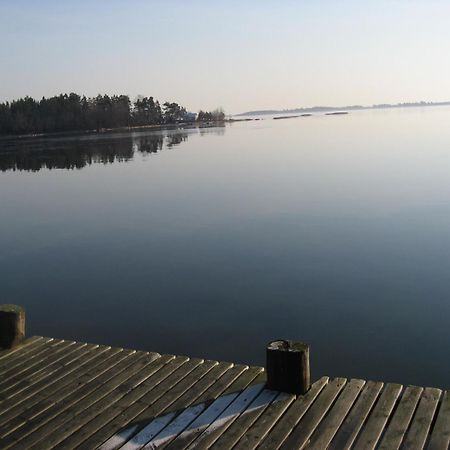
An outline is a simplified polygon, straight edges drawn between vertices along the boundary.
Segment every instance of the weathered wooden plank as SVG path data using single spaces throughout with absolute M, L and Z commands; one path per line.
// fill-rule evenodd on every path
M 217 439 L 222 433 L 226 431 L 231 423 L 235 420 L 246 410 L 249 405 L 264 389 L 265 383 L 260 383 L 258 384 L 253 384 L 242 391 L 231 403 L 198 437 L 187 449 L 191 449 L 194 447 L 200 449 L 208 449 Z
M 11 358 L 13 354 L 17 354 L 21 351 L 21 354 L 26 354 L 31 345 L 36 343 L 36 342 L 45 339 L 40 336 L 33 336 L 26 339 L 19 345 L 11 349 L 0 349 L 0 369 L 2 366 L 4 358 Z
M 414 413 L 423 391 L 422 387 L 408 386 L 405 390 L 396 409 L 391 421 L 388 425 L 378 450 L 394 450 L 399 449 Z
M 104 443 L 109 438 L 117 432 L 127 426 L 126 430 L 134 425 L 130 425 L 131 420 L 135 419 L 127 408 L 140 398 L 145 394 L 135 395 L 136 389 L 126 401 L 120 401 L 119 405 L 120 409 L 114 420 L 109 422 L 95 433 L 82 444 L 80 448 L 90 449 L 95 448 Z M 207 372 L 205 376 L 200 375 L 197 383 L 170 406 L 170 411 L 176 411 L 193 401 L 200 395 L 224 373 L 230 368 L 231 363 L 220 363 L 216 366 L 214 361 L 210 363 L 214 363 L 213 368 Z M 149 386 L 147 392 L 152 390 L 156 383 L 152 380 L 153 386 Z M 150 400 L 147 398 L 146 402 L 150 405 Z M 140 428 L 134 424 L 135 430 Z
M 189 426 L 189 427 L 179 434 L 175 440 L 171 442 L 167 448 L 174 449 L 174 448 L 181 449 L 187 448 L 191 442 L 195 440 L 221 413 L 221 412 L 227 408 L 238 395 L 238 392 L 221 396 L 217 399 L 198 416 Z
M 36 439 L 26 437 L 42 426 L 68 408 L 92 392 L 96 391 L 100 386 L 119 374 L 135 361 L 140 355 L 136 355 L 136 352 L 129 350 L 124 350 L 108 360 L 104 365 L 99 365 L 91 372 L 83 376 L 78 378 L 61 390 L 58 400 L 53 396 L 26 410 L 21 416 L 22 421 L 19 425 L 15 427 L 13 432 L 7 431 L 8 435 L 2 441 L 3 447 L 7 448 L 22 439 L 26 439 L 25 443 L 33 443 L 40 434 L 36 434 Z M 5 436 L 4 431 L 5 427 L 2 427 L 3 436 Z
M 91 344 L 75 344 L 66 352 L 56 355 L 56 359 L 53 361 L 48 363 L 46 367 L 40 367 L 38 373 L 24 377 L 12 387 L 5 392 L 5 399 L 0 402 L 0 415 L 3 410 L 3 406 L 9 403 L 16 405 L 23 401 L 23 400 L 31 391 L 35 390 L 36 385 L 40 385 L 45 382 L 49 383 L 55 380 L 57 373 L 74 361 L 80 359 L 88 350 L 99 347 Z M 52 394 L 54 391 L 48 391 Z M 78 365 L 76 369 L 80 369 Z
M 216 398 L 245 370 L 246 366 L 233 366 L 231 363 L 225 362 L 216 365 L 203 377 L 198 380 L 192 387 L 178 398 L 167 408 L 166 412 L 178 412 L 195 402 L 200 404 L 206 396 L 209 402 Z
M 53 339 L 48 342 L 41 342 L 40 346 L 29 351 L 26 355 L 18 354 L 15 361 L 11 359 L 5 360 L 5 364 L 0 371 L 0 377 L 2 384 L 12 376 L 23 372 L 46 357 L 59 349 L 60 345 L 65 344 L 70 345 L 75 343 L 71 341 L 65 341 L 62 339 Z
M 11 349 L 0 349 L 0 368 L 4 367 L 5 363 L 7 364 L 7 360 L 12 360 L 21 355 L 22 356 L 26 354 L 38 345 L 42 345 L 46 342 L 53 339 L 48 337 L 36 336 L 32 336 L 19 345 Z
M 218 439 L 209 447 L 216 450 L 223 449 L 227 449 L 232 448 L 247 431 L 256 420 L 280 393 L 269 389 L 264 389 L 249 405 L 242 414 L 240 414 L 226 430 L 222 435 L 218 436 Z
M 225 389 L 221 395 L 226 395 L 230 393 L 239 393 L 248 386 L 254 384 L 265 382 L 266 378 L 264 370 L 262 367 L 255 366 L 251 366 L 246 370 L 237 378 Z M 197 401 L 202 401 L 207 397 L 202 397 Z
M 306 413 L 298 423 L 284 442 L 281 448 L 286 450 L 296 448 L 302 448 L 316 429 L 327 412 L 345 385 L 347 381 L 345 378 L 336 378 L 329 382 L 324 388 Z
M 29 438 L 25 438 L 22 445 L 25 445 L 28 450 L 50 448 L 62 438 L 66 436 L 65 433 L 64 424 L 69 420 L 74 421 L 77 415 L 83 413 L 92 405 L 117 388 L 122 384 L 152 362 L 153 355 L 149 355 L 143 352 L 136 352 L 116 365 L 112 373 L 102 375 L 100 378 L 108 378 L 98 382 L 90 383 L 90 386 L 85 386 L 53 407 L 45 411 L 30 422 L 34 423 L 38 422 L 39 426 Z
M 442 391 L 435 388 L 425 388 L 414 416 L 402 446 L 408 449 L 420 449 L 424 448 L 438 404 Z
M 100 348 L 92 344 L 87 345 L 92 347 L 85 352 L 86 348 L 80 349 L 80 355 L 59 369 L 53 376 L 38 380 L 36 383 L 27 384 L 23 386 L 20 393 L 20 397 L 9 398 L 2 403 L 3 410 L 0 414 L 0 427 L 13 418 L 22 413 L 25 409 L 29 409 L 37 403 L 49 397 L 58 398 L 58 394 L 60 389 L 72 382 L 73 384 L 74 379 L 82 376 L 97 365 L 103 363 L 122 350 L 105 347 Z M 76 370 L 76 375 L 72 373 Z
M 306 448 L 317 450 L 321 449 L 326 450 L 328 446 L 350 410 L 365 385 L 365 380 L 352 379 L 346 385 L 337 400 L 328 413 L 326 418 L 320 424 L 312 435 Z M 303 426 L 301 421 L 299 426 Z
M 183 411 L 172 423 L 159 434 L 155 436 L 155 439 L 149 442 L 145 448 L 151 448 L 156 446 L 159 450 L 164 448 L 182 432 L 189 426 L 191 422 L 197 418 L 202 412 L 238 378 L 249 367 L 240 365 L 229 368 L 230 363 L 218 363 L 221 364 L 228 364 L 229 370 L 221 376 L 223 372 L 218 375 L 216 373 L 210 380 L 207 376 L 183 395 L 166 410 L 169 412 L 175 412 L 184 409 Z M 195 402 L 194 406 L 185 409 L 187 405 L 191 405 Z M 187 419 L 192 418 L 192 420 Z
M 121 388 L 114 391 L 93 406 L 95 407 L 83 412 L 81 418 L 82 422 L 86 422 L 86 420 L 97 416 L 100 420 L 105 416 L 109 416 L 110 413 L 117 415 L 122 408 L 121 402 L 128 397 L 124 394 L 132 395 L 136 389 L 143 388 L 145 384 L 155 372 L 155 371 L 147 377 L 146 375 L 144 380 L 135 379 L 132 386 L 128 380 L 127 385 L 123 385 L 119 387 Z M 178 375 L 180 378 L 189 376 L 193 370 L 201 364 L 202 360 L 198 359 L 191 359 L 184 362 L 178 369 Z M 74 429 L 74 424 L 70 424 L 70 431 L 74 432 L 77 431 L 73 436 L 78 435 L 78 431 Z M 55 448 L 67 448 L 64 441 L 63 443 Z M 78 429 L 80 424 L 81 423 L 77 423 Z M 138 384 L 137 381 L 141 381 Z
M 199 375 L 190 374 L 192 375 L 180 380 L 170 388 L 162 387 L 165 391 L 156 401 L 146 408 L 138 415 L 133 420 L 132 424 L 138 424 L 137 431 L 154 421 L 159 416 L 163 414 L 166 416 L 173 412 L 173 418 L 180 412 L 175 410 L 168 411 L 168 407 L 176 401 L 183 394 L 188 390 L 190 386 L 194 385 Z M 139 431 L 132 439 L 134 441 L 143 441 L 144 444 L 154 437 L 153 432 L 148 432 L 144 429 L 143 432 Z M 211 360 L 208 364 L 212 364 Z M 179 378 L 178 373 L 176 378 Z M 192 392 L 194 397 L 195 392 Z M 151 425 L 149 426 L 154 430 Z
M 43 371 L 50 368 L 66 355 L 87 344 L 79 344 L 69 341 L 61 341 L 56 345 L 47 349 L 47 352 L 40 355 L 38 360 L 34 360 L 33 363 L 26 367 L 21 367 L 15 374 L 15 369 L 9 373 L 9 377 L 0 383 L 0 394 L 1 398 L 6 398 L 10 397 L 12 392 L 17 384 L 24 381 L 30 381 L 36 379 L 41 376 Z
M 14 431 L 27 424 L 27 427 L 32 427 L 32 422 L 36 417 L 40 418 L 45 411 L 56 406 L 61 407 L 61 402 L 86 384 L 86 378 L 93 380 L 105 373 L 130 355 L 130 352 L 126 352 L 121 349 L 111 349 L 107 358 L 102 358 L 103 361 L 92 361 L 87 365 L 87 369 L 77 377 L 70 377 L 69 383 L 64 383 L 63 388 L 52 390 L 46 389 L 16 407 L 11 409 L 0 417 L 5 420 L 0 429 L 0 437 L 4 437 Z M 22 432 L 17 430 L 16 435 Z M 13 436 L 7 439 L 14 439 Z
M 254 383 L 255 379 L 258 383 L 264 380 L 257 377 L 263 372 L 262 368 L 256 367 L 251 367 L 245 371 L 215 400 L 188 426 L 190 427 L 181 433 L 165 448 L 172 450 L 179 450 L 187 448 L 209 425 L 212 421 L 216 419 L 221 413 L 238 396 L 240 392 L 248 386 Z
M 293 394 L 281 393 L 276 398 L 250 428 L 240 439 L 233 448 L 236 450 L 253 450 L 262 442 L 269 432 L 288 408 L 295 400 L 295 396 Z
M 219 396 L 236 395 L 247 386 L 255 381 L 257 376 L 262 373 L 262 368 L 242 366 L 235 366 L 229 370 L 221 377 L 213 383 L 209 383 L 210 385 L 207 390 L 202 393 L 201 390 L 197 390 L 197 396 L 193 396 L 189 391 L 184 395 L 171 406 L 170 411 L 175 411 L 180 408 L 184 408 L 188 405 L 192 404 L 194 401 L 198 404 L 204 404 L 205 408 L 202 409 L 202 413 L 217 400 Z M 189 432 L 185 433 L 183 437 L 183 441 L 179 440 L 173 444 L 176 448 L 183 448 L 186 446 L 200 434 L 201 430 L 191 430 L 192 425 L 190 423 L 189 428 Z M 172 444 L 172 442 L 177 436 L 173 435 L 168 437 L 159 445 L 158 450 Z M 201 420 L 200 415 L 196 419 Z
M 23 373 L 37 364 L 50 355 L 50 356 L 56 352 L 62 347 L 75 344 L 70 341 L 65 341 L 61 339 L 55 339 L 50 342 L 41 346 L 40 348 L 30 353 L 28 357 L 15 363 L 11 363 L 11 362 L 0 369 L 1 376 L 0 379 L 0 392 L 2 391 L 3 387 L 11 377 L 17 376 L 19 374 Z
M 177 416 L 166 426 L 159 432 L 155 434 L 143 448 L 146 449 L 160 449 L 174 439 L 183 431 L 206 409 L 207 405 L 206 403 L 201 403 L 187 408 Z M 168 416 L 176 414 L 173 412 L 166 415 Z
M 176 378 L 172 377 L 171 383 L 173 383 L 173 387 L 166 390 L 150 407 L 134 419 L 132 425 L 133 429 L 140 430 L 132 437 L 132 443 L 124 446 L 126 448 L 138 445 L 142 446 L 150 440 L 155 433 L 159 432 L 161 424 L 165 422 L 169 414 L 165 414 L 164 417 L 159 415 L 164 411 L 166 407 L 172 403 L 195 383 L 202 376 L 218 363 L 213 361 L 192 360 L 185 364 L 173 374 Z M 146 414 L 152 417 L 149 424 Z M 177 414 L 174 412 L 169 416 L 173 417 Z M 164 390 L 163 385 L 160 390 Z
M 445 391 L 442 400 L 441 405 L 438 412 L 435 424 L 433 428 L 430 441 L 428 445 L 428 450 L 439 450 L 443 449 L 447 450 L 450 446 L 450 391 Z
M 71 394 L 84 385 L 90 380 L 94 380 L 101 375 L 111 369 L 117 364 L 129 356 L 130 352 L 126 352 L 121 349 L 111 349 L 106 356 L 100 354 L 101 361 L 97 359 L 91 360 L 87 365 L 86 369 L 75 377 L 69 376 L 69 383 L 64 379 L 56 384 L 59 386 L 52 386 L 52 389 L 46 389 L 34 396 L 21 403 L 16 407 L 12 408 L 0 417 L 2 420 L 2 425 L 0 429 L 0 437 L 4 437 L 41 413 L 66 398 Z M 62 386 L 58 385 L 62 382 Z
M 144 394 L 149 392 L 155 387 L 155 383 L 153 375 L 166 364 L 175 357 L 171 355 L 165 355 L 152 363 L 153 371 L 149 377 L 138 386 L 125 392 L 122 385 L 120 389 L 125 393 L 121 398 L 90 421 L 84 426 L 68 437 L 54 448 L 67 450 L 75 448 L 98 432 L 103 427 L 108 426 L 112 420 L 121 414 L 128 407 L 140 399 Z M 202 364 L 184 378 L 183 382 L 193 377 L 197 377 L 202 375 L 196 370 L 200 368 L 206 372 L 211 366 L 207 364 Z M 184 364 L 182 367 L 185 372 L 189 366 Z M 103 442 L 104 439 L 96 443 L 97 446 Z M 93 444 L 91 448 L 95 448 Z
M 159 405 L 154 405 L 159 407 L 155 410 L 153 406 L 146 411 L 138 417 L 138 419 L 146 421 L 152 416 L 155 416 L 156 414 L 161 412 Z M 184 403 L 183 408 L 183 409 L 194 401 L 196 400 L 196 398 L 192 396 L 189 397 L 185 397 L 185 402 L 188 398 L 189 399 L 189 403 L 188 404 Z M 171 411 L 174 411 L 174 408 L 171 408 Z M 160 399 L 163 400 L 165 399 Z
M 101 439 L 103 443 L 99 448 L 117 448 L 121 446 L 145 424 L 129 424 L 133 419 L 157 400 L 169 389 L 179 381 L 182 373 L 176 371 L 189 359 L 185 357 L 176 357 L 169 362 L 147 381 L 145 385 L 138 387 L 135 391 L 142 389 L 136 401 L 122 410 L 120 400 L 116 406 L 121 409 L 120 414 L 110 421 L 103 427 L 90 439 L 81 444 L 78 448 L 92 448 L 91 442 L 92 438 Z M 163 355 L 163 357 L 171 355 Z
M 333 439 L 329 447 L 329 450 L 346 450 L 351 448 L 374 404 L 383 386 L 383 383 L 379 382 L 368 381 L 360 395 Z
M 48 344 L 55 340 L 52 338 L 42 338 L 24 347 L 20 346 L 11 350 L 16 350 L 13 354 L 9 355 L 0 361 L 0 370 L 5 370 L 5 368 L 11 368 L 26 362 L 30 358 L 34 355 L 44 350 Z
M 354 450 L 369 450 L 374 449 L 382 433 L 391 413 L 402 390 L 402 386 L 398 384 L 387 384 L 368 419 L 358 438 L 354 447 Z
M 259 368 L 250 367 L 243 365 L 235 365 L 221 377 L 219 377 L 209 389 L 205 391 L 196 399 L 196 403 L 209 402 L 216 399 L 220 395 L 226 395 L 233 392 L 239 391 L 255 379 L 263 370 Z M 183 397 L 173 407 L 179 408 L 186 403 Z
M 163 384 L 161 385 L 161 389 L 165 390 L 164 395 L 160 397 L 151 405 L 140 413 L 133 421 L 134 422 L 146 423 L 162 413 L 174 412 L 178 413 L 180 408 L 172 408 L 168 412 L 168 408 L 172 405 L 184 394 L 208 371 L 218 362 L 212 361 L 207 361 L 193 373 L 186 377 L 184 377 L 171 387 Z M 191 399 L 195 399 L 197 395 L 195 391 L 191 391 Z M 183 403 L 182 410 L 191 403 Z
M 167 414 L 163 415 L 152 420 L 150 424 L 145 427 L 130 439 L 126 444 L 121 447 L 121 450 L 135 450 L 142 449 L 144 445 L 148 442 L 161 431 L 172 421 L 176 414 L 174 412 Z
M 279 448 L 295 426 L 301 419 L 323 389 L 328 383 L 328 377 L 322 377 L 321 379 L 314 383 L 306 394 L 298 397 L 296 401 L 291 404 L 289 408 L 284 414 L 282 420 L 278 421 L 277 423 L 261 442 L 258 448 L 270 450 Z
M 159 359 L 153 354 L 147 359 L 140 360 L 123 373 L 123 377 L 114 379 L 114 383 L 109 382 L 107 391 L 103 388 L 95 392 L 95 395 L 90 395 L 76 405 L 76 410 L 71 408 L 57 417 L 57 422 L 61 426 L 57 426 L 53 420 L 54 429 L 49 437 L 45 437 L 45 445 L 40 443 L 39 448 L 57 448 L 64 447 L 56 445 L 74 433 L 77 434 L 84 425 L 88 425 L 91 420 L 104 414 L 109 410 L 116 411 L 118 401 L 143 383 L 160 368 Z M 184 374 L 188 374 L 202 360 L 190 360 L 182 365 L 181 369 Z
M 56 353 L 61 351 L 65 347 L 76 344 L 75 342 L 71 341 L 65 341 L 61 339 L 56 339 L 49 344 L 48 344 L 43 347 L 40 353 L 27 359 L 27 361 L 20 364 L 14 365 L 6 365 L 4 368 L 0 369 L 1 376 L 0 381 L 0 389 L 10 378 L 23 373 L 27 370 L 34 367 L 41 362 L 48 356 L 52 356 Z M 77 345 L 87 345 L 83 343 Z
M 13 405 L 16 407 L 25 401 L 26 398 L 30 396 L 30 392 L 35 391 L 34 387 L 42 380 L 48 379 L 48 372 L 54 372 L 60 368 L 64 362 L 68 363 L 76 359 L 78 359 L 84 350 L 84 347 L 71 346 L 70 351 L 55 355 L 56 360 L 48 362 L 47 368 L 40 368 L 38 373 L 35 376 L 31 374 L 31 375 L 16 383 L 9 389 L 4 391 L 6 397 L 0 404 L 0 423 L 4 422 L 5 418 L 2 414 L 7 413 L 11 410 L 9 405 Z M 29 401 L 27 403 L 27 409 L 31 406 Z M 53 395 L 54 391 L 49 391 L 48 394 Z

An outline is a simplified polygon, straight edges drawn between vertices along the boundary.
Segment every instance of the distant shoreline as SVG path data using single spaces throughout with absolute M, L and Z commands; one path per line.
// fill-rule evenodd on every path
M 320 112 L 350 111 L 359 110 L 404 108 L 439 106 L 450 106 L 450 101 L 445 101 L 443 102 L 415 102 L 409 103 L 387 104 L 378 104 L 369 106 L 359 105 L 354 105 L 334 107 L 330 106 L 321 106 L 301 108 L 278 110 L 260 110 L 250 111 L 233 115 L 233 117 L 262 115 L 285 114 L 298 114 Z

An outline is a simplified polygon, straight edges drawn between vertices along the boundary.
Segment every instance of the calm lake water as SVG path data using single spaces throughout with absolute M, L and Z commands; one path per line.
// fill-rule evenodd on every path
M 316 116 L 291 119 L 248 122 L 212 128 L 119 133 L 93 138 L 30 140 L 18 144 L 2 143 L 15 152 L 0 156 L 0 302 L 23 304 L 28 310 L 28 333 L 150 350 L 251 363 L 263 364 L 265 343 L 280 337 L 306 341 L 311 344 L 312 372 L 314 379 L 324 374 L 450 387 L 450 107 L 415 109 L 355 112 L 345 116 Z

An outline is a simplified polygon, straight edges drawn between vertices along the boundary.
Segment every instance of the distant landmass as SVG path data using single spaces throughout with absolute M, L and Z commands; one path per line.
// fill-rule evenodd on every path
M 419 102 L 409 102 L 393 104 L 375 104 L 370 106 L 356 105 L 341 106 L 337 107 L 329 106 L 325 106 L 305 107 L 292 109 L 274 110 L 261 110 L 249 111 L 233 115 L 235 116 L 244 116 L 272 114 L 298 114 L 320 112 L 345 111 L 353 110 L 376 109 L 398 108 L 413 107 L 439 106 L 450 105 L 450 101 L 436 102 L 429 102 L 421 101 Z

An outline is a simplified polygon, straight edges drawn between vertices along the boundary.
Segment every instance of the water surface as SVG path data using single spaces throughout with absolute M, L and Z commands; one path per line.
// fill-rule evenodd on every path
M 4 153 L 0 157 L 0 303 L 19 303 L 28 309 L 28 333 L 150 350 L 251 363 L 263 364 L 265 342 L 281 337 L 310 342 L 313 378 L 325 374 L 450 387 L 450 273 L 450 107 L 355 112 L 345 116 L 316 116 L 282 120 L 261 120 L 214 128 L 117 133 L 94 138 L 87 136 L 2 143 Z

